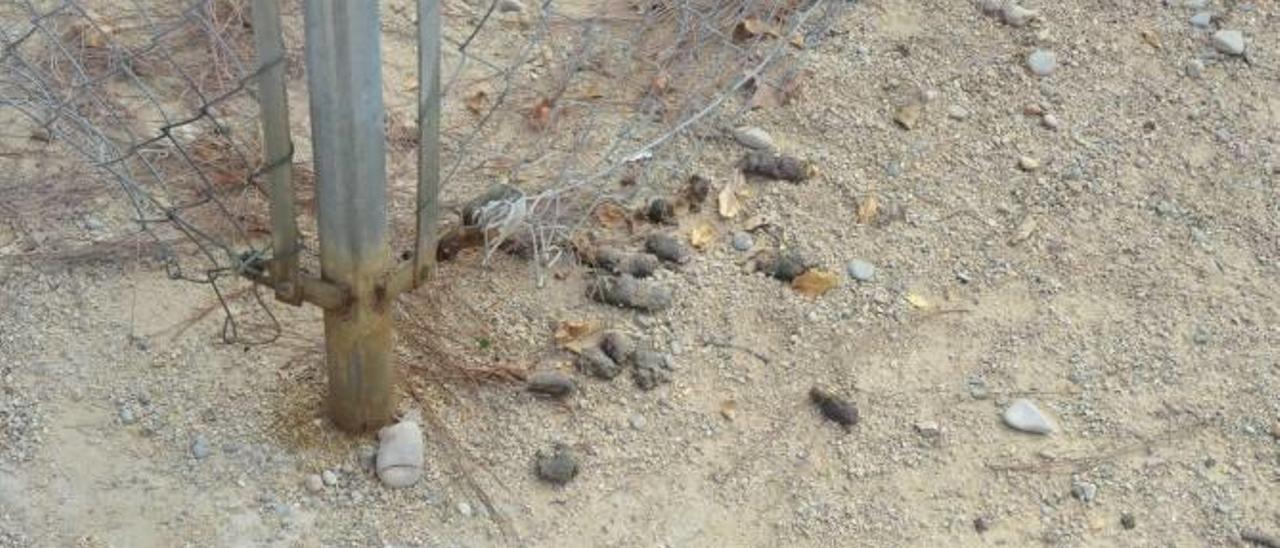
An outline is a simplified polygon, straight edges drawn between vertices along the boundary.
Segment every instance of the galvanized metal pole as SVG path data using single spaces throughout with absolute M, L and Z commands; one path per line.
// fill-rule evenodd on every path
M 381 77 L 379 3 L 375 0 L 307 0 L 305 4 L 306 50 L 314 158 L 317 181 L 318 221 L 322 279 L 346 287 L 350 299 L 345 307 L 324 310 L 328 391 L 328 410 L 333 421 L 347 432 L 374 429 L 392 420 L 395 407 L 395 376 L 391 353 L 393 327 L 390 315 L 390 300 L 385 283 L 391 258 L 387 218 L 384 117 Z
M 418 181 L 416 215 L 417 219 L 414 260 L 413 287 L 417 287 L 435 266 L 437 238 L 436 232 L 439 215 L 440 157 L 440 123 L 441 109 L 440 86 L 440 11 L 439 0 L 418 0 L 418 47 L 419 63 L 418 122 L 419 128 Z
M 292 142 L 291 144 L 285 77 L 286 66 L 278 0 L 254 0 L 252 7 L 253 29 L 258 59 L 261 69 L 259 76 L 259 98 L 262 122 L 264 164 L 269 185 L 270 207 L 274 256 L 269 268 L 277 299 L 292 304 L 300 304 L 303 296 L 299 278 L 298 230 L 291 176 Z

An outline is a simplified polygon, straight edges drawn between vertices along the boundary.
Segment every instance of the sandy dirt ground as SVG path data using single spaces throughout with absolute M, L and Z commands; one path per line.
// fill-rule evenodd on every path
M 855 4 L 806 60 L 812 73 L 792 105 L 752 113 L 746 122 L 770 133 L 783 150 L 815 161 L 822 175 L 802 184 L 749 180 L 744 215 L 725 221 L 711 209 L 679 219 L 679 235 L 711 222 L 715 239 L 686 265 L 656 274 L 675 296 L 671 309 L 646 315 L 588 301 L 584 268 L 566 269 L 539 287 L 527 262 L 499 254 L 487 269 L 470 252 L 442 267 L 441 298 L 404 297 L 404 311 L 431 307 L 471 354 L 499 364 L 564 371 L 579 389 L 563 403 L 537 398 L 517 383 L 422 377 L 423 354 L 404 344 L 399 353 L 407 383 L 402 408 L 428 416 L 424 479 L 406 490 L 385 489 L 366 465 L 375 438 L 343 436 L 324 422 L 319 406 L 324 387 L 318 311 L 276 307 L 288 329 L 277 344 L 250 348 L 221 344 L 222 319 L 206 291 L 166 279 L 143 246 L 118 250 L 103 260 L 42 257 L 38 251 L 115 241 L 132 230 L 114 194 L 72 201 L 34 220 L 16 207 L 0 226 L 0 546 L 1242 546 L 1280 537 L 1280 30 L 1280 6 L 1271 0 L 1029 2 L 1042 19 L 1025 27 L 1008 25 L 968 2 L 879 0 Z M 629 332 L 672 358 L 670 382 L 642 391 L 625 374 L 607 383 L 576 372 L 551 335 L 567 319 Z M 815 299 L 752 270 L 731 236 L 758 214 L 777 229 L 750 234 L 754 251 L 783 244 L 838 276 L 840 286 Z M 81 185 L 91 174 L 62 165 L 54 148 L 6 135 L 6 144 L 32 153 L 0 176 L 5 185 Z M 558 442 L 576 452 L 581 472 L 564 487 L 538 480 L 534 460 Z M 811 386 L 822 385 L 857 404 L 861 420 L 847 432 L 824 418 L 808 400 Z M 1051 435 L 1022 434 L 1003 423 L 1001 412 L 1017 399 L 1029 399 L 1058 425 Z M 742 150 L 730 138 L 711 142 L 696 169 L 723 185 Z M 1211 36 L 1221 28 L 1243 32 L 1245 55 L 1222 54 Z M 1053 52 L 1057 64 L 1047 76 L 1034 75 L 1026 59 L 1037 49 Z M 846 273 L 855 258 L 875 267 L 865 282 Z M 870 196 L 880 203 L 876 219 L 858 222 Z M 316 473 L 333 480 L 313 491 L 306 483 Z M 1199 11 L 1213 14 L 1204 30 L 1190 21 Z

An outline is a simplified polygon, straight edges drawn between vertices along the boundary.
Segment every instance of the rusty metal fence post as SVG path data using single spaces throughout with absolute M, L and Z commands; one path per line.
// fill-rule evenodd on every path
M 325 309 L 324 315 L 329 415 L 345 431 L 360 431 L 376 428 L 391 420 L 395 410 L 395 368 L 391 358 L 393 330 L 390 307 L 394 294 L 387 288 L 391 258 L 387 212 L 384 118 L 380 50 L 379 2 L 375 1 L 307 0 L 305 4 L 306 63 L 310 100 L 314 164 L 317 180 L 317 218 L 322 279 L 344 288 L 348 298 L 342 307 Z

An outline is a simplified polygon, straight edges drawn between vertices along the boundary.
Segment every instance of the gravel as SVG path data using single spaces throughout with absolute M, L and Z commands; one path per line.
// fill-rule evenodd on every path
M 733 130 L 732 134 L 735 140 L 741 145 L 750 149 L 771 151 L 777 148 L 773 138 L 763 129 L 756 127 L 740 127 Z
M 203 460 L 209 456 L 211 451 L 208 440 L 202 435 L 197 435 L 192 442 L 190 446 L 190 450 L 193 457 L 198 460 Z
M 741 231 L 736 231 L 732 233 L 731 244 L 734 249 L 740 252 L 747 252 L 755 245 L 752 237 L 749 233 Z
M 846 270 L 849 276 L 854 279 L 861 282 L 869 282 L 874 279 L 876 272 L 874 265 L 867 261 L 860 259 L 853 259 L 848 262 L 846 266 Z
M 137 419 L 132 409 L 127 406 L 123 406 L 119 412 L 119 417 L 122 424 L 126 425 L 130 425 L 135 423 Z
M 324 485 L 332 487 L 337 485 L 339 480 L 338 475 L 334 471 L 330 470 L 324 470 L 321 475 L 322 481 Z
M 638 350 L 632 355 L 633 367 L 633 379 L 637 387 L 647 391 L 670 381 L 670 375 L 672 370 L 670 358 L 664 354 L 649 350 Z
M 1018 399 L 1011 403 L 1002 414 L 1004 421 L 1009 427 L 1022 432 L 1044 435 L 1050 434 L 1056 431 L 1056 427 L 1050 418 L 1041 411 L 1032 401 L 1025 399 Z
M 575 362 L 575 367 L 582 372 L 603 380 L 612 380 L 622 371 L 623 365 L 611 358 L 602 348 L 590 347 L 585 349 L 580 353 Z
M 313 493 L 318 493 L 324 490 L 325 484 L 320 474 L 309 474 L 304 481 L 304 485 L 307 491 Z
M 1214 33 L 1212 39 L 1213 45 L 1219 52 L 1230 55 L 1242 55 L 1245 51 L 1246 47 L 1246 43 L 1242 32 L 1235 30 L 1221 30 Z
M 1056 54 L 1050 51 L 1041 49 L 1037 49 L 1028 55 L 1026 62 L 1028 67 L 1034 75 L 1043 77 L 1051 74 L 1057 69 L 1057 63 Z
M 1190 24 L 1195 28 L 1206 29 L 1210 27 L 1212 23 L 1212 14 L 1208 12 L 1198 12 L 1189 19 Z
M 575 391 L 575 386 L 571 378 L 561 372 L 552 370 L 545 370 L 531 373 L 525 383 L 528 391 L 556 398 L 562 398 L 572 395 Z
M 1078 481 L 1073 483 L 1071 491 L 1074 497 L 1084 503 L 1091 503 L 1096 497 L 1098 488 L 1095 484 L 1088 482 Z
M 574 479 L 579 474 L 579 467 L 576 456 L 566 444 L 558 443 L 549 451 L 539 451 L 535 465 L 537 476 L 544 481 L 557 485 L 563 485 Z

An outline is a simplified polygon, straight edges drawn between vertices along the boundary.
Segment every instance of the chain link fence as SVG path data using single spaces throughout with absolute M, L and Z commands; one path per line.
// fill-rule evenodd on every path
M 463 202 L 499 182 L 520 189 L 486 217 L 489 227 L 504 237 L 518 235 L 530 244 L 535 268 L 572 257 L 567 243 L 602 200 L 623 201 L 676 184 L 692 174 L 705 149 L 750 110 L 785 104 L 804 74 L 803 54 L 822 38 L 843 5 L 841 0 L 577 0 L 523 5 L 520 0 L 441 3 L 441 102 L 438 167 L 445 223 L 455 222 Z M 224 339 L 244 343 L 268 342 L 281 333 L 267 296 L 240 280 L 248 269 L 280 255 L 272 246 L 266 174 L 287 164 L 292 169 L 301 229 L 300 268 L 314 276 L 319 272 L 316 239 L 301 1 L 280 2 L 285 55 L 261 64 L 254 52 L 254 23 L 248 0 L 58 0 L 7 0 L 0 7 L 0 122 L 72 153 L 107 176 L 127 199 L 128 215 L 157 248 L 170 277 L 205 285 L 216 294 L 226 315 Z M 411 248 L 415 206 L 413 191 L 420 137 L 417 127 L 417 8 L 413 0 L 383 1 L 381 17 L 390 213 L 395 250 Z M 291 157 L 264 160 L 260 124 L 260 76 L 284 62 L 292 124 Z M 21 196 L 9 196 L 7 207 L 22 215 Z M 251 306 L 232 304 L 233 295 Z

